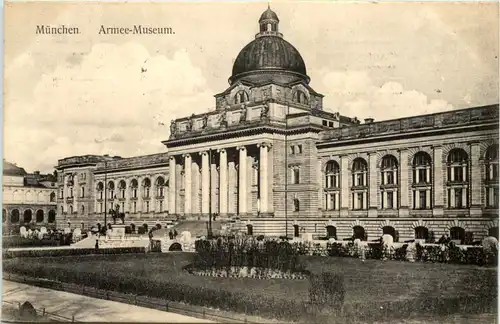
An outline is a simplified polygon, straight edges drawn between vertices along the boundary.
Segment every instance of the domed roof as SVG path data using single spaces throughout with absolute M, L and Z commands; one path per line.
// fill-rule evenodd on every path
M 262 14 L 259 20 L 259 22 L 262 22 L 264 20 L 274 20 L 278 22 L 279 22 L 279 20 L 277 14 L 268 7 L 268 9 L 264 12 Z
M 288 82 L 299 80 L 303 80 L 309 82 L 304 61 L 297 49 L 287 41 L 283 39 L 282 34 L 278 32 L 278 24 L 279 20 L 276 14 L 269 7 L 261 16 L 259 21 L 260 25 L 260 33 L 256 35 L 256 38 L 242 49 L 235 60 L 232 71 L 232 75 L 229 79 L 230 83 L 243 78 L 253 80 L 258 79 L 257 75 L 266 75 L 266 81 L 270 79 L 274 79 L 270 72 L 276 73 L 276 77 L 282 81 L 283 75 L 287 75 Z

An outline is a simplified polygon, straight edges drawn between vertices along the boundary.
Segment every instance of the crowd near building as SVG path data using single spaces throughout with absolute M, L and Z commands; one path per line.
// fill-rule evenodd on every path
M 3 193 L 2 228 L 4 234 L 15 233 L 19 232 L 19 228 L 23 226 L 27 228 L 40 226 L 51 227 L 56 227 L 56 199 L 57 181 L 55 175 L 51 174 L 41 174 L 37 171 L 31 174 L 27 173 L 24 169 L 3 159 L 3 184 L 2 189 Z
M 374 239 L 389 233 L 397 240 L 438 238 L 446 233 L 454 240 L 477 240 L 489 235 L 498 236 L 498 165 L 499 105 L 477 107 L 385 121 L 362 120 L 323 110 L 323 96 L 311 87 L 305 64 L 298 50 L 285 40 L 279 29 L 279 18 L 268 8 L 259 19 L 259 31 L 254 40 L 244 47 L 235 60 L 227 89 L 215 95 L 215 109 L 207 113 L 171 120 L 169 139 L 163 140 L 167 152 L 129 158 L 91 155 L 70 157 L 59 160 L 57 167 L 57 224 L 88 227 L 109 223 L 109 210 L 118 210 L 126 215 L 125 222 L 132 227 L 162 225 L 174 219 L 205 219 L 214 214 L 220 219 L 232 219 L 241 230 L 251 234 L 299 236 L 303 231 L 340 239 L 349 238 Z

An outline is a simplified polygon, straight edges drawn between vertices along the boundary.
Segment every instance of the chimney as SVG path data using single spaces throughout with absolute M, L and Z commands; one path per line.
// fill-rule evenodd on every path
M 365 118 L 364 121 L 365 124 L 370 124 L 374 122 L 374 118 Z

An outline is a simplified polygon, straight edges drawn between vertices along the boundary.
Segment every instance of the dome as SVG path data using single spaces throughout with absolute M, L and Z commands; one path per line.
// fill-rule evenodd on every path
M 279 20 L 277 14 L 268 7 L 268 9 L 264 12 L 262 14 L 259 20 L 259 22 L 261 22 L 265 20 L 274 20 L 278 22 L 279 22 Z
M 299 80 L 303 80 L 309 82 L 304 61 L 297 49 L 287 41 L 283 39 L 282 34 L 278 32 L 278 24 L 279 20 L 276 14 L 269 7 L 261 16 L 259 20 L 260 30 L 255 39 L 244 47 L 238 55 L 234 63 L 232 71 L 232 75 L 229 80 L 231 84 L 238 80 L 246 80 L 252 82 L 278 81 L 287 83 Z

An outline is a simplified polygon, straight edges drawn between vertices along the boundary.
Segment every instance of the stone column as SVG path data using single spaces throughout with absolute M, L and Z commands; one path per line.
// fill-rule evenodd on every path
M 209 192 L 210 188 L 209 156 L 208 152 L 204 151 L 199 154 L 202 156 L 202 177 L 201 181 L 202 189 L 202 207 L 201 209 L 202 215 L 206 216 L 209 214 L 210 194 Z
M 191 214 L 192 197 L 191 193 L 192 185 L 192 159 L 190 154 L 185 154 L 183 155 L 184 159 L 184 177 L 185 182 L 184 189 L 185 187 L 184 194 L 184 199 L 185 199 L 184 203 L 185 205 L 184 210 L 184 214 L 187 215 Z
M 340 205 L 341 209 L 341 216 L 347 216 L 349 207 L 349 179 L 350 175 L 347 154 L 340 157 L 341 185 L 341 199 L 340 197 L 341 203 Z
M 228 162 L 228 193 L 229 199 L 227 203 L 228 203 L 228 213 L 232 215 L 238 214 L 237 213 L 236 203 L 237 199 L 236 197 L 237 191 L 237 172 L 235 162 L 236 161 L 232 160 Z
M 176 212 L 176 161 L 174 156 L 169 157 L 169 188 L 168 186 L 169 192 L 169 207 L 168 205 L 169 214 L 175 214 Z
M 399 153 L 400 153 L 400 178 L 399 182 L 400 188 L 399 192 L 400 196 L 399 201 L 400 205 L 399 210 L 399 217 L 405 217 L 409 215 L 409 196 L 409 172 L 408 165 L 409 167 L 408 153 L 408 149 L 401 149 Z M 396 197 L 398 196 L 396 192 Z
M 239 207 L 238 214 L 243 215 L 247 213 L 247 169 L 247 150 L 245 146 L 239 146 L 237 148 L 239 152 L 239 181 L 238 185 L 239 195 L 238 199 L 239 203 Z
M 259 161 L 259 174 L 260 180 L 259 178 L 260 207 L 260 213 L 264 214 L 268 213 L 269 201 L 268 166 L 269 161 L 268 160 L 268 150 L 270 149 L 270 145 L 267 143 L 263 143 L 259 144 L 258 143 L 260 160 Z
M 431 191 L 428 189 L 425 190 L 426 194 L 426 209 L 430 209 L 431 205 Z
M 219 169 L 219 206 L 220 214 L 225 216 L 228 212 L 228 166 L 227 153 L 226 149 L 218 149 L 219 155 L 220 164 Z
M 378 175 L 376 163 L 377 157 L 376 152 L 369 153 L 369 202 L 367 205 L 369 208 L 368 217 L 377 217 L 378 202 L 377 195 L 378 188 L 377 183 L 377 177 Z
M 432 187 L 434 195 L 433 214 L 435 216 L 443 216 L 444 212 L 444 194 L 443 169 L 442 156 L 443 154 L 441 146 L 433 146 L 433 163 L 434 175 L 432 179 Z
M 322 170 L 322 163 L 321 159 L 317 159 L 317 173 L 318 193 L 318 209 L 324 209 L 325 204 L 324 201 L 325 198 L 323 193 L 324 179 L 323 173 Z
M 483 180 L 481 176 L 480 151 L 479 143 L 475 142 L 470 144 L 470 161 L 471 169 L 469 173 L 469 177 L 463 180 L 468 181 L 470 190 L 470 216 L 480 216 L 481 212 L 483 189 Z M 490 172 L 486 176 L 492 179 L 492 167 L 490 167 Z

